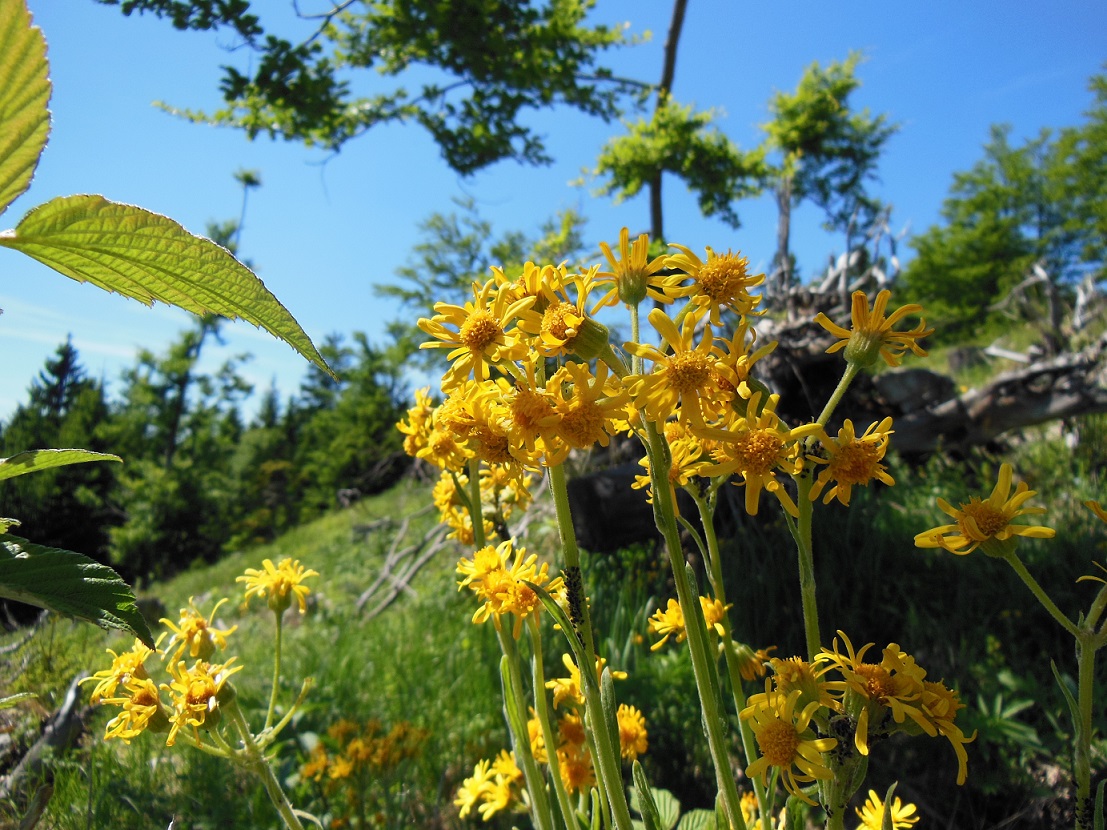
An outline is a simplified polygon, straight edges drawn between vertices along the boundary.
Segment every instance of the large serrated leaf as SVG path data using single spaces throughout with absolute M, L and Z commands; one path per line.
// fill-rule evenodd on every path
M 210 240 L 190 233 L 174 220 L 136 206 L 113 202 L 97 195 L 78 195 L 56 198 L 30 211 L 13 231 L 0 232 L 0 245 L 18 250 L 78 282 L 86 282 L 150 305 L 157 300 L 197 314 L 213 313 L 233 319 L 242 319 L 271 333 L 333 377 L 333 373 L 293 316 L 250 270 L 225 249 Z
M 3 0 L 0 4 L 0 214 L 28 188 L 49 133 L 49 116 L 48 105 L 51 92 L 46 55 L 46 44 L 40 29 L 31 25 L 31 17 L 23 0 Z
M 8 458 L 0 459 L 0 480 L 6 479 L 29 473 L 57 467 L 89 462 L 108 461 L 123 462 L 119 456 L 80 449 L 41 449 L 22 452 Z
M 114 570 L 82 554 L 34 544 L 26 540 L 5 533 L 0 535 L 0 597 L 26 603 L 92 622 L 103 627 L 130 631 L 152 649 L 154 642 L 149 628 L 138 610 L 132 591 Z

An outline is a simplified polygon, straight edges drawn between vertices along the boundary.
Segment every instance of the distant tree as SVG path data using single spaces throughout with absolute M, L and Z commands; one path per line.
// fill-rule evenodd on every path
M 117 471 L 115 465 L 92 464 L 63 467 L 0 482 L 0 496 L 4 515 L 20 518 L 20 532 L 42 544 L 80 552 L 107 562 L 108 526 L 119 519 L 110 499 Z M 108 451 L 102 434 L 110 412 L 101 383 L 87 377 L 71 340 L 67 339 L 46 362 L 29 388 L 28 402 L 19 406 L 0 432 L 0 456 L 7 457 L 29 448 L 85 448 L 96 451 Z
M 135 366 L 124 373 L 121 398 L 110 426 L 109 443 L 128 460 L 120 476 L 119 502 L 126 521 L 111 531 L 112 559 L 130 574 L 163 575 L 185 567 L 195 559 L 210 561 L 218 557 L 229 534 L 228 512 L 234 504 L 228 463 L 243 433 L 238 407 L 251 388 L 236 371 L 241 357 L 228 360 L 212 375 L 197 369 L 203 343 L 215 334 L 209 320 L 201 319 L 193 329 L 185 330 L 161 357 L 143 349 Z
M 375 126 L 393 122 L 418 123 L 432 135 L 450 167 L 466 175 L 506 158 L 536 165 L 550 161 L 542 137 L 525 124 L 525 112 L 560 104 L 606 119 L 616 115 L 619 101 L 639 84 L 616 76 L 598 64 L 601 52 L 629 42 L 621 27 L 589 26 L 584 21 L 595 0 L 547 0 L 538 3 L 515 0 L 384 0 L 380 2 L 342 2 L 319 14 L 302 14 L 294 1 L 293 11 L 310 33 L 297 43 L 270 32 L 245 0 L 96 0 L 107 5 L 119 5 L 125 14 L 149 12 L 169 20 L 179 30 L 230 30 L 249 54 L 250 74 L 226 65 L 220 91 L 227 106 L 213 113 L 173 110 L 193 120 L 238 127 L 252 137 L 262 134 L 335 150 Z M 355 95 L 346 76 L 372 73 L 379 89 L 370 95 Z M 381 78 L 397 80 L 391 89 L 380 90 Z
M 917 254 L 905 270 L 902 279 L 911 297 L 927 306 L 932 315 L 945 324 L 938 331 L 949 338 L 971 336 L 994 322 L 1012 315 L 1038 323 L 1046 350 L 1054 352 L 1066 346 L 1065 316 L 1071 305 L 1074 286 L 1081 281 L 1093 283 L 1104 276 L 1107 181 L 1107 81 L 1100 75 L 1090 82 L 1096 99 L 1083 124 L 1053 132 L 1046 129 L 1020 146 L 1012 146 L 1009 126 L 994 126 L 981 158 L 969 171 L 956 174 L 941 214 L 945 224 L 934 226 L 910 241 Z
M 378 295 L 398 300 L 405 316 L 388 324 L 388 332 L 394 345 L 384 357 L 394 363 L 408 362 L 425 368 L 446 366 L 441 350 L 419 350 L 419 345 L 426 337 L 416 324 L 417 318 L 429 316 L 436 302 L 463 303 L 471 296 L 472 282 L 483 282 L 491 276 L 489 265 L 501 266 L 507 274 L 515 274 L 528 260 L 540 263 L 570 261 L 583 256 L 585 249 L 582 236 L 584 220 L 577 212 L 568 210 L 543 223 L 535 237 L 518 230 L 509 231 L 496 238 L 491 223 L 481 218 L 472 199 L 455 200 L 456 210 L 446 214 L 436 212 L 418 226 L 423 237 L 415 246 L 407 264 L 397 269 L 397 283 L 373 286 Z M 321 372 L 310 370 L 312 377 L 323 376 Z
M 385 359 L 381 352 L 373 348 L 364 334 L 355 332 L 352 365 L 344 374 L 341 386 L 331 405 L 314 409 L 298 434 L 295 452 L 295 465 L 302 480 L 302 510 L 308 515 L 334 507 L 337 490 L 348 489 L 367 494 L 377 489 L 377 468 L 389 455 L 400 450 L 401 437 L 394 425 L 404 413 L 404 394 L 399 368 Z
M 873 116 L 867 110 L 855 111 L 849 105 L 849 97 L 861 85 L 855 74 L 862 55 L 853 52 L 846 60 L 832 63 L 823 69 L 816 61 L 806 69 L 794 93 L 776 92 L 769 104 L 771 119 L 762 127 L 767 136 L 762 148 L 770 162 L 768 179 L 778 205 L 777 249 L 768 290 L 787 290 L 794 282 L 794 262 L 790 247 L 791 219 L 793 207 L 806 200 L 824 210 L 827 229 L 844 231 L 857 225 L 865 226 L 877 216 L 881 206 L 866 192 L 866 184 L 875 177 L 876 164 L 885 143 L 899 129 L 883 115 Z

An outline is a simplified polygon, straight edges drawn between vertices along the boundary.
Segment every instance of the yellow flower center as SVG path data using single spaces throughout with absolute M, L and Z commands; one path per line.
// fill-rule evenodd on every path
M 874 664 L 861 664 L 854 668 L 855 673 L 865 680 L 866 694 L 871 698 L 882 702 L 896 693 L 896 685 L 888 671 L 881 666 Z
M 459 341 L 473 352 L 481 352 L 498 339 L 503 333 L 501 326 L 493 315 L 485 311 L 474 311 L 461 326 L 458 337 Z
M 553 412 L 553 407 L 549 400 L 537 392 L 527 389 L 517 389 L 510 402 L 513 424 L 523 430 L 536 430 L 541 420 L 550 416 Z
M 595 402 L 585 401 L 577 401 L 572 404 L 564 414 L 558 428 L 559 435 L 572 447 L 582 449 L 590 447 L 604 435 L 604 415 L 602 410 Z
M 543 315 L 541 330 L 543 334 L 548 334 L 566 344 L 576 336 L 580 317 L 575 306 L 566 302 L 560 302 L 547 308 Z
M 703 389 L 710 377 L 713 363 L 708 355 L 699 351 L 686 351 L 670 357 L 667 372 L 672 388 L 683 395 Z
M 217 690 L 213 681 L 208 675 L 202 675 L 201 676 L 192 678 L 189 682 L 185 699 L 189 706 L 206 706 L 208 701 L 216 694 Z
M 743 289 L 747 274 L 748 259 L 732 254 L 712 258 L 703 265 L 697 277 L 697 281 L 700 291 L 716 303 L 723 303 L 731 299 Z
M 877 474 L 880 462 L 878 445 L 871 442 L 855 442 L 842 447 L 835 452 L 830 467 L 833 477 L 838 481 L 845 484 L 865 484 Z
M 960 505 L 960 512 L 964 515 L 957 520 L 958 526 L 964 536 L 969 539 L 980 540 L 993 537 L 1008 526 L 1009 518 L 1006 513 L 986 501 L 982 501 L 977 497 L 973 497 L 969 503 Z M 980 533 L 971 528 L 965 519 L 970 517 L 974 520 Z
M 797 749 L 800 743 L 794 727 L 789 723 L 777 720 L 769 723 L 756 732 L 756 738 L 761 754 L 773 766 L 784 768 L 790 767 L 795 757 Z
M 508 436 L 504 433 L 493 430 L 486 426 L 478 426 L 472 430 L 472 438 L 476 440 L 477 448 L 476 453 L 480 459 L 490 464 L 504 464 L 512 461 Z
M 143 707 L 158 706 L 158 696 L 155 689 L 152 691 L 150 686 L 144 684 L 139 690 L 134 693 L 132 700 L 135 706 Z
M 750 431 L 745 440 L 740 446 L 740 455 L 746 472 L 760 473 L 764 474 L 770 472 L 778 460 L 785 445 L 779 434 L 775 430 L 765 429 L 759 429 Z

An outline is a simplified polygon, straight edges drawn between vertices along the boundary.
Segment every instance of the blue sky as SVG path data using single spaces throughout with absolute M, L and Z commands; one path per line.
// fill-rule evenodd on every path
M 619 205 L 572 184 L 616 128 L 564 110 L 532 114 L 527 121 L 544 134 L 556 164 L 536 169 L 504 163 L 465 180 L 448 170 L 426 133 L 414 125 L 375 128 L 332 158 L 295 144 L 247 139 L 237 131 L 187 124 L 150 106 L 158 98 L 180 107 L 215 108 L 221 63 L 245 67 L 245 52 L 228 52 L 229 35 L 179 32 L 151 17 L 130 17 L 87 0 L 28 0 L 36 22 L 46 33 L 54 85 L 52 134 L 31 188 L 0 219 L 0 229 L 14 226 L 28 209 L 54 196 L 93 192 L 163 213 L 200 233 L 209 219 L 237 217 L 241 196 L 231 174 L 240 167 L 259 170 L 265 186 L 251 194 L 241 251 L 317 344 L 330 332 L 364 331 L 377 343 L 397 309 L 373 295 L 372 285 L 390 281 L 419 238 L 417 224 L 433 212 L 449 210 L 451 197 L 471 196 L 498 230 L 532 230 L 558 210 L 572 206 L 588 217 L 588 241 L 614 240 L 623 224 L 636 233 L 649 225 L 643 196 Z M 886 114 L 901 125 L 881 162 L 877 194 L 894 205 L 893 226 L 919 232 L 935 222 L 953 174 L 978 160 L 991 123 L 1010 123 L 1017 139 L 1078 122 L 1091 101 L 1085 82 L 1107 61 L 1107 5 L 1100 0 L 1057 2 L 809 2 L 737 3 L 730 0 L 690 0 L 673 90 L 679 101 L 720 109 L 722 129 L 744 149 L 757 144 L 773 91 L 794 89 L 805 66 L 865 52 L 855 106 Z M 67 279 L 14 252 L 0 250 L 0 420 L 9 415 L 48 356 L 70 333 L 88 371 L 119 390 L 119 375 L 141 347 L 160 352 L 189 322 L 185 314 L 163 306 L 151 309 Z M 702 218 L 679 182 L 669 179 L 664 193 L 669 238 L 693 248 L 739 249 L 764 270 L 775 242 L 775 208 L 769 199 L 740 203 L 741 230 Z M 652 41 L 609 56 L 618 73 L 655 81 L 672 3 L 656 0 L 599 0 L 595 19 L 652 31 Z M 284 398 L 296 391 L 306 365 L 299 356 L 267 334 L 242 323 L 226 326 L 227 345 L 211 353 L 211 364 L 246 351 L 255 356 L 242 370 L 260 391 L 275 381 Z M 793 241 L 802 267 L 808 274 L 843 244 L 819 230 L 819 214 L 802 209 L 793 219 Z M 287 15 L 288 2 L 269 0 L 257 7 Z M 324 6 L 323 0 L 306 0 L 300 7 Z

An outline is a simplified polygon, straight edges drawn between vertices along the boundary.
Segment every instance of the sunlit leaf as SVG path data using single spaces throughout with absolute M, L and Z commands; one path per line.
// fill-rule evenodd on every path
M 8 458 L 0 459 L 0 480 L 51 468 L 89 462 L 104 461 L 122 462 L 121 458 L 115 455 L 80 449 L 43 449 L 22 452 Z
M 147 624 L 138 609 L 132 591 L 114 570 L 82 554 L 39 545 L 5 533 L 0 535 L 0 597 L 41 607 L 69 616 L 92 622 L 102 627 L 129 631 L 153 648 L 153 639 Z
M 299 324 L 256 275 L 223 248 L 208 239 L 191 234 L 174 220 L 138 207 L 109 201 L 99 195 L 77 195 L 57 198 L 29 211 L 14 231 L 0 232 L 0 246 L 19 250 L 76 281 L 90 283 L 149 305 L 157 300 L 197 314 L 213 313 L 232 319 L 242 319 L 264 329 L 285 342 L 328 374 L 333 374 Z
M 31 26 L 31 16 L 22 0 L 4 0 L 0 5 L 0 214 L 29 186 L 49 133 L 49 112 L 47 108 L 51 92 L 46 55 L 46 44 L 40 29 Z

